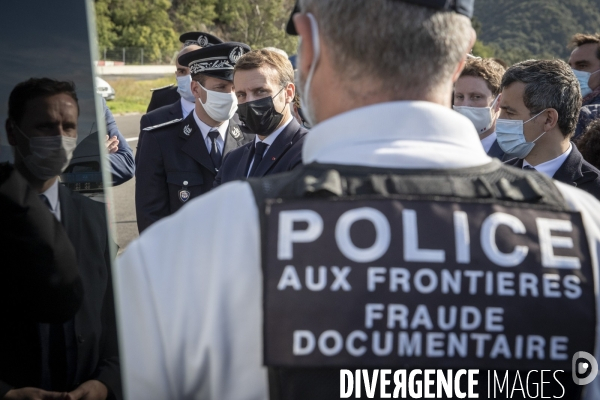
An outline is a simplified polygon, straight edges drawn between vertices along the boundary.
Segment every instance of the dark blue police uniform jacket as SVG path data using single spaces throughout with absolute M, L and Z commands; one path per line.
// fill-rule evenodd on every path
M 175 85 L 170 85 L 165 87 L 156 89 L 152 91 L 151 99 L 146 112 L 148 113 L 152 111 L 161 107 L 170 105 L 180 99 L 180 95 L 177 90 L 179 88 Z
M 143 146 L 136 172 L 136 192 L 135 197 L 138 228 L 140 232 L 158 220 L 175 212 L 191 199 L 211 190 L 218 171 L 212 161 L 203 136 L 191 112 L 184 120 L 145 132 Z M 254 140 L 254 135 L 242 133 L 238 125 L 230 120 L 223 151 L 224 155 Z
M 104 99 L 103 100 L 104 116 L 105 118 L 107 133 L 110 138 L 117 137 L 119 142 L 117 152 L 108 155 L 109 162 L 111 167 L 112 181 L 113 186 L 116 186 L 128 181 L 135 175 L 135 165 L 133 152 L 125 139 L 118 129 L 116 122 Z
M 183 119 L 183 113 L 181 105 L 181 98 L 180 98 L 172 104 L 171 104 L 158 108 L 143 115 L 140 121 L 140 133 L 138 139 L 137 148 L 135 158 L 137 164 L 141 149 L 143 138 L 146 132 L 144 129 L 150 127 L 178 119 Z
M 574 143 L 572 143 L 572 151 L 564 162 L 554 174 L 553 179 L 579 188 L 587 192 L 600 199 L 600 171 L 588 162 L 584 160 Z M 514 158 L 505 162 L 505 164 L 512 165 L 519 168 L 523 167 L 523 159 Z
M 252 177 L 261 177 L 267 175 L 289 171 L 302 164 L 302 148 L 305 136 L 309 131 L 303 127 L 294 119 L 292 120 L 279 135 L 268 149 Z M 254 141 L 231 152 L 224 158 L 222 166 L 214 182 L 215 187 L 231 181 L 246 178 L 249 166 L 254 156 L 254 149 L 255 145 Z

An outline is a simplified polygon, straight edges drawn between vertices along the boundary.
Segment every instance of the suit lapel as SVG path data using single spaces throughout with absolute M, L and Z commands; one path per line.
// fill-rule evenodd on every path
M 183 118 L 183 113 L 181 104 L 181 100 L 180 98 L 177 102 L 173 103 L 169 109 L 169 111 L 173 119 L 182 118 Z
M 297 133 L 300 127 L 299 123 L 294 119 L 288 124 L 288 125 L 279 135 L 268 149 L 259 165 L 254 173 L 253 177 L 262 177 L 271 169 L 292 145 L 295 134 Z
M 233 122 L 233 120 L 230 120 L 225 139 L 223 152 L 223 156 L 224 156 L 231 151 L 236 149 L 242 146 L 244 137 L 238 125 Z
M 249 144 L 244 146 L 244 151 L 238 164 L 236 172 L 236 176 L 242 178 L 246 178 L 247 172 L 247 168 L 250 162 L 250 158 L 253 157 L 254 141 Z
M 213 163 L 205 143 L 204 138 L 194 118 L 192 111 L 185 119 L 180 126 L 182 127 L 178 136 L 186 141 L 181 148 L 182 151 L 207 169 L 212 173 L 216 175 L 217 171 Z
M 503 157 L 504 153 L 500 147 L 496 139 L 491 147 L 488 153 L 486 154 L 491 157 L 495 157 L 500 159 Z

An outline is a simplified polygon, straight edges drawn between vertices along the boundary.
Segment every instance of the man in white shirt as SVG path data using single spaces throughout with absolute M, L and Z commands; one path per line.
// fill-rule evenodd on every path
M 251 177 L 259 177 L 292 170 L 302 163 L 301 154 L 304 137 L 308 131 L 293 118 L 291 108 L 295 93 L 294 73 L 289 59 L 277 51 L 263 49 L 249 52 L 238 60 L 234 73 L 234 88 L 238 102 L 238 112 L 244 130 L 256 134 L 255 141 L 237 149 L 225 156 L 222 166 L 215 180 L 214 187 L 233 180 Z
M 327 256 L 337 251 L 336 241 L 348 244 L 355 235 L 370 234 L 372 239 L 352 248 L 345 260 L 327 260 L 320 264 L 296 264 L 298 269 L 306 267 L 306 273 L 284 279 L 281 292 L 302 299 L 313 293 L 345 295 L 340 299 L 354 299 L 348 279 L 369 269 L 365 260 L 375 260 L 392 242 L 395 249 L 403 248 L 402 239 L 373 235 L 374 228 L 386 230 L 386 223 L 377 212 L 368 211 L 375 222 L 348 234 L 348 222 L 338 231 L 329 222 L 321 224 L 313 212 L 304 213 L 304 222 L 280 216 L 280 227 L 286 228 L 281 237 L 266 241 L 261 226 L 268 209 L 280 207 L 277 201 L 266 204 L 253 195 L 256 186 L 276 190 L 281 178 L 288 179 L 286 189 L 302 188 L 306 196 L 293 204 L 306 207 L 338 190 L 351 192 L 358 197 L 351 200 L 326 197 L 329 207 L 342 207 L 360 200 L 361 193 L 376 189 L 381 193 L 401 189 L 412 190 L 402 178 L 384 179 L 398 171 L 446 174 L 458 169 L 506 169 L 486 155 L 470 120 L 450 110 L 450 94 L 476 36 L 469 21 L 473 3 L 458 1 L 443 11 L 419 5 L 420 1 L 356 0 L 302 0 L 299 14 L 294 17 L 295 29 L 301 37 L 299 66 L 304 107 L 314 127 L 307 135 L 302 154 L 304 166 L 288 173 L 245 182 L 231 182 L 192 202 L 180 212 L 158 223 L 130 245 L 119 261 L 117 287 L 127 392 L 130 398 L 199 399 L 340 398 L 340 381 L 335 381 L 333 392 L 321 392 L 315 397 L 305 394 L 322 388 L 319 376 L 283 393 L 274 384 L 269 395 L 269 380 L 283 377 L 283 367 L 306 359 L 299 355 L 286 360 L 269 377 L 264 366 L 272 342 L 262 335 L 267 329 L 265 306 L 279 308 L 262 293 L 273 286 L 263 273 L 270 263 L 269 251 L 281 244 L 282 259 L 292 256 Z M 600 203 L 585 193 L 557 183 L 571 210 L 581 210 L 596 272 L 600 231 Z M 343 355 L 360 364 L 360 351 L 371 352 L 372 345 L 361 340 L 361 331 L 344 343 L 333 331 L 318 339 L 318 347 L 330 355 L 317 367 L 330 366 L 336 379 L 340 377 L 339 365 L 331 362 L 344 347 Z M 298 311 L 274 322 L 285 330 L 301 316 L 309 323 L 326 324 L 337 316 L 321 312 L 331 306 L 326 301 L 305 302 Z M 437 260 L 443 252 L 433 250 L 429 235 L 407 235 L 409 258 Z M 350 302 L 336 309 L 339 315 L 360 324 L 365 322 L 364 309 Z M 290 342 L 286 350 L 317 348 L 317 341 L 306 335 L 295 346 Z M 332 245 L 311 253 L 311 242 L 321 234 L 333 240 Z M 305 168 L 330 168 L 330 173 L 321 180 L 302 175 Z M 443 239 L 447 232 L 436 232 L 434 224 L 431 234 L 447 244 L 449 258 L 454 259 L 454 244 Z M 341 180 L 342 170 L 368 170 L 362 178 Z M 579 323 L 595 339 L 595 318 Z M 590 284 L 585 289 L 593 303 L 583 311 L 594 314 L 594 294 Z M 394 350 L 392 365 L 407 365 L 412 357 L 394 358 L 398 353 Z M 413 290 L 408 297 L 396 292 L 396 302 L 409 301 L 419 294 Z M 595 398 L 598 388 L 596 382 L 587 388 L 590 398 Z M 369 185 L 362 184 L 374 168 L 379 171 Z M 371 321 L 388 314 L 380 310 L 369 313 Z M 391 312 L 391 326 L 406 320 Z M 517 171 L 527 182 L 536 178 L 535 174 Z M 428 185 L 428 191 L 454 187 L 450 185 Z M 436 366 L 439 357 L 423 360 L 424 365 Z M 402 257 L 372 262 L 396 262 L 404 265 Z M 504 195 L 520 194 L 519 190 L 500 190 Z M 406 213 L 407 224 L 415 222 L 412 213 Z M 499 251 L 487 249 L 512 265 Z M 422 190 L 427 180 L 412 182 Z M 473 246 L 479 246 L 479 239 L 472 238 Z M 310 373 L 312 364 L 299 374 Z M 537 329 L 553 329 L 552 323 Z M 347 265 L 355 268 L 348 277 Z M 512 189 L 506 180 L 500 186 Z M 293 271 L 284 264 L 280 270 Z M 397 274 L 396 285 L 404 278 Z M 464 225 L 457 231 L 464 236 Z
M 501 159 L 505 154 L 499 147 L 496 140 L 496 120 L 499 115 L 499 105 L 500 85 L 505 68 L 492 59 L 471 58 L 467 60 L 465 67 L 455 85 L 454 90 L 454 110 L 464 115 L 472 121 L 478 132 L 482 145 L 489 156 Z
M 508 69 L 502 80 L 501 117 L 498 123 L 498 139 L 500 146 L 504 148 L 508 158 L 507 164 L 526 169 L 533 169 L 557 180 L 584 190 L 600 199 L 600 171 L 583 159 L 576 147 L 571 141 L 578 119 L 581 97 L 577 79 L 568 65 L 560 60 L 548 61 L 535 61 L 531 60 L 514 65 Z M 510 126 L 523 120 L 521 135 L 513 132 Z

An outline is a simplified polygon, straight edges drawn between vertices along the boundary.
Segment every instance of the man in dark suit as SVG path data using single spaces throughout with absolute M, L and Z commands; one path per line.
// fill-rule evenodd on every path
M 256 135 L 255 140 L 225 156 L 222 166 L 216 178 L 214 186 L 234 180 L 249 177 L 258 177 L 291 170 L 302 163 L 301 153 L 304 137 L 308 131 L 298 123 L 292 114 L 291 107 L 295 95 L 294 74 L 290 60 L 277 52 L 264 49 L 253 51 L 242 56 L 236 64 L 234 75 L 234 84 L 236 96 L 238 100 L 238 110 L 244 129 Z
M 207 192 L 211 189 L 224 155 L 252 140 L 255 136 L 244 133 L 231 120 L 237 108 L 237 103 L 233 90 L 233 71 L 235 63 L 242 55 L 251 50 L 246 44 L 231 42 L 203 48 L 184 54 L 178 58 L 178 63 L 190 68 L 192 79 L 191 89 L 196 99 L 195 108 L 186 118 L 146 129 L 143 146 L 136 172 L 136 207 L 138 227 L 140 232 L 158 220 L 175 212 L 191 199 Z
M 506 163 L 519 168 L 535 170 L 557 180 L 584 190 L 600 199 L 600 171 L 584 160 L 576 147 L 570 140 L 575 130 L 581 104 L 581 98 L 578 81 L 571 69 L 565 62 L 558 60 L 530 60 L 513 65 L 507 70 L 502 81 L 501 115 L 497 123 L 498 140 L 508 156 L 513 156 Z M 514 131 L 515 121 L 521 132 Z
M 182 83 L 188 85 L 191 83 L 189 79 L 186 81 L 180 78 L 189 75 L 189 70 L 186 75 L 180 71 L 180 65 L 177 65 L 176 78 L 177 76 L 177 85 L 169 85 L 159 88 L 152 89 L 152 97 L 147 109 L 147 113 L 163 107 L 171 105 L 190 92 L 184 87 L 182 87 Z M 207 47 L 217 44 L 224 43 L 221 39 L 213 35 L 203 32 L 188 32 L 181 35 L 179 39 L 182 44 L 182 50 L 189 46 L 195 46 L 196 48 Z M 149 126 L 149 125 L 142 127 L 142 129 Z
M 77 120 L 79 111 L 74 84 L 42 78 L 28 80 L 17 85 L 11 93 L 6 128 L 9 142 L 15 149 L 15 167 L 25 178 L 54 216 L 63 225 L 76 252 L 84 293 L 82 304 L 74 317 L 63 323 L 42 324 L 18 320 L 5 324 L 0 332 L 0 396 L 7 398 L 59 398 L 68 392 L 71 399 L 121 399 L 120 372 L 111 275 L 109 239 L 104 204 L 96 202 L 69 190 L 59 184 L 58 177 L 68 165 L 77 141 Z

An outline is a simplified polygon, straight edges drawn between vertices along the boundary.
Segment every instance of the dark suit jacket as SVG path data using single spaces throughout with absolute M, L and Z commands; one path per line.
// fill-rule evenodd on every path
M 261 162 L 254 173 L 253 177 L 261 177 L 267 175 L 289 171 L 293 169 L 302 163 L 302 147 L 305 135 L 309 132 L 294 119 L 288 125 L 279 135 L 265 153 Z M 234 150 L 225 156 L 222 166 L 214 182 L 215 187 L 231 181 L 246 178 L 250 163 L 254 156 L 255 143 L 254 141 Z
M 81 306 L 74 318 L 74 339 L 77 350 L 77 357 L 75 375 L 71 385 L 73 389 L 87 380 L 96 379 L 104 383 L 109 388 L 109 398 L 122 398 L 112 281 L 108 231 L 104 204 L 89 199 L 62 186 L 58 186 L 61 211 L 61 221 L 77 253 L 79 272 L 83 281 L 84 295 Z M 11 387 L 40 386 L 41 347 L 38 326 L 34 323 L 16 321 L 12 323 L 5 323 L 0 331 L 0 380 L 0 397 Z
M 73 317 L 81 304 L 83 293 L 82 283 L 78 270 L 75 250 L 62 225 L 54 217 L 40 200 L 37 192 L 32 189 L 18 171 L 8 164 L 0 164 L 0 252 L 2 259 L 2 268 L 0 268 L 0 281 L 2 285 L 0 292 L 0 314 L 3 320 L 17 320 L 35 322 L 65 322 Z
M 177 211 L 191 198 L 195 198 L 212 189 L 214 180 L 218 172 L 213 164 L 203 136 L 194 119 L 194 114 L 190 113 L 184 120 L 146 132 L 144 139 L 143 150 L 140 154 L 139 161 L 136 172 L 136 191 L 135 198 L 138 228 L 141 232 L 156 221 Z M 230 121 L 224 146 L 224 155 L 254 139 L 254 135 L 244 134 L 237 125 Z M 183 196 L 183 192 L 190 195 Z
M 152 93 L 151 100 L 146 111 L 147 113 L 154 110 L 164 106 L 170 105 L 180 99 L 180 95 L 177 91 L 178 87 L 175 85 L 165 87 L 153 90 Z
M 170 104 L 153 110 L 142 116 L 140 120 L 140 130 L 135 158 L 136 164 L 138 161 L 144 136 L 146 132 L 143 129 L 163 123 L 183 118 L 183 114 L 181 104 L 181 98 L 180 98 L 172 104 Z
M 587 192 L 600 199 L 600 171 L 583 159 L 582 155 L 578 150 L 574 143 L 572 143 L 573 148 L 570 154 L 554 175 L 553 179 L 579 188 Z M 515 166 L 522 169 L 523 163 L 523 159 L 514 158 L 505 162 L 506 164 Z
M 496 139 L 487 154 L 488 156 L 496 158 L 502 161 L 505 156 L 504 152 L 500 147 L 497 141 Z

